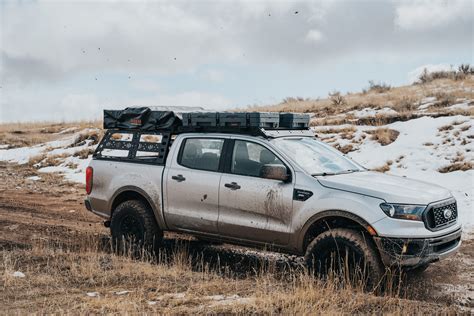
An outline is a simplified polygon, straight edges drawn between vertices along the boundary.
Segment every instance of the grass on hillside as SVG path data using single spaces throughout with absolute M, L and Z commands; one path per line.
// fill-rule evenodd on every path
M 447 107 L 460 102 L 457 100 L 474 100 L 474 75 L 466 74 L 461 81 L 449 78 L 434 79 L 423 84 L 416 84 L 399 87 L 389 87 L 385 84 L 372 84 L 375 88 L 358 93 L 350 93 L 343 95 L 337 91 L 329 94 L 328 98 L 320 99 L 287 98 L 280 103 L 275 105 L 249 107 L 250 111 L 300 112 L 314 114 L 315 119 L 312 125 L 336 125 L 348 123 L 358 123 L 368 125 L 384 125 L 393 121 L 410 119 L 425 114 L 419 113 L 418 108 L 422 99 L 435 96 L 436 100 L 428 109 L 428 113 L 434 112 L 438 115 L 463 115 L 470 116 L 474 115 L 474 109 L 447 109 Z M 366 108 L 381 109 L 387 107 L 399 112 L 395 115 L 377 115 L 368 119 L 359 119 L 347 112 Z

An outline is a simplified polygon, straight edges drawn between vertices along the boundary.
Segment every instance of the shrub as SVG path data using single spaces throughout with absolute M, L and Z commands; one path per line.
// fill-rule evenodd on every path
M 389 91 L 391 88 L 391 86 L 383 82 L 375 83 L 374 81 L 370 80 L 369 83 L 369 87 L 368 91 L 370 92 L 383 93 Z
M 337 106 L 342 106 L 347 104 L 346 100 L 345 99 L 341 94 L 339 91 L 335 91 L 329 94 L 329 98 L 331 102 L 332 105 Z

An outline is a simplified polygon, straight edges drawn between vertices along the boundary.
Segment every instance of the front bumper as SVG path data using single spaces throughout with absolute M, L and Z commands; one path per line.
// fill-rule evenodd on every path
M 387 266 L 397 266 L 415 268 L 422 265 L 437 261 L 453 254 L 458 250 L 461 244 L 461 237 L 462 229 L 460 228 L 457 230 L 442 236 L 424 239 L 420 238 L 411 239 L 405 238 L 374 237 L 375 242 L 379 250 L 383 263 Z

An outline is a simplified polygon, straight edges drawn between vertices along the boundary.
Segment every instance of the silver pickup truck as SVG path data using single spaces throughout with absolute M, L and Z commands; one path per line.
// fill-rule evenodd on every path
M 255 247 L 263 247 L 290 254 L 303 255 L 309 267 L 323 273 L 333 264 L 335 254 L 338 262 L 350 259 L 349 266 L 364 265 L 374 278 L 382 277 L 386 267 L 395 265 L 410 269 L 424 270 L 429 264 L 457 252 L 461 242 L 461 225 L 458 220 L 456 201 L 449 191 L 437 185 L 370 171 L 317 139 L 310 129 L 291 129 L 258 130 L 198 128 L 166 133 L 160 131 L 109 129 L 100 144 L 87 170 L 87 196 L 85 203 L 88 210 L 104 218 L 115 241 L 132 238 L 139 244 L 158 248 L 164 231 L 188 233 L 202 239 Z

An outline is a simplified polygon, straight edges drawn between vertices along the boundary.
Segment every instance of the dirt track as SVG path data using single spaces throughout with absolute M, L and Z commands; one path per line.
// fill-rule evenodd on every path
M 83 205 L 84 190 L 82 186 L 65 182 L 61 176 L 40 173 L 41 181 L 24 180 L 29 176 L 36 175 L 35 169 L 23 166 L 1 163 L 0 168 L 0 200 L 0 251 L 5 253 L 13 249 L 30 248 L 34 240 L 46 239 L 64 240 L 72 244 L 82 237 L 97 236 L 97 242 L 108 237 L 108 231 L 102 224 L 101 219 L 86 211 Z M 464 240 L 460 253 L 456 257 L 434 264 L 420 277 L 407 281 L 407 290 L 402 296 L 410 299 L 456 305 L 468 310 L 474 308 L 474 239 Z M 187 239 L 190 253 L 201 253 L 211 263 L 215 260 L 219 260 L 221 265 L 227 266 L 237 275 L 253 270 L 263 261 L 276 263 L 277 271 L 283 272 L 288 267 L 297 266 L 297 258 L 263 253 L 238 247 L 220 246 L 209 246 Z M 165 247 L 171 250 L 176 242 L 174 236 L 168 236 Z

